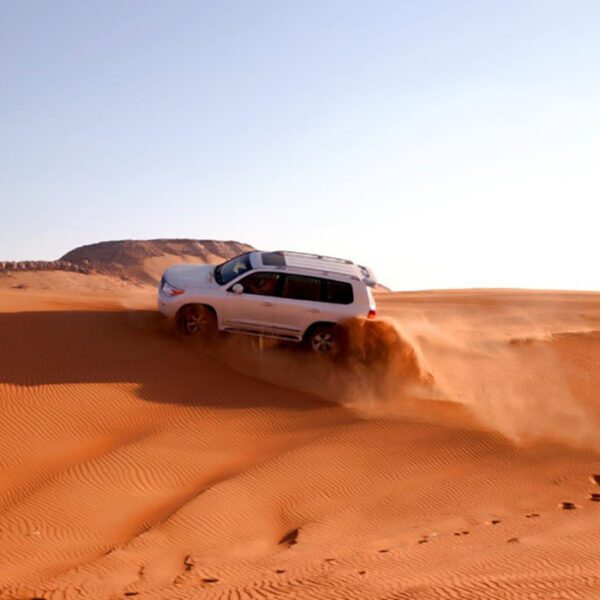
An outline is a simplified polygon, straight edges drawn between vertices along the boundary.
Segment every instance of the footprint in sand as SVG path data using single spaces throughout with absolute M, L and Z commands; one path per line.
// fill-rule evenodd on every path
M 299 532 L 298 527 L 286 533 L 279 541 L 278 544 L 285 546 L 290 547 L 297 544 L 297 540 Z
M 561 502 L 559 505 L 560 508 L 564 510 L 575 510 L 577 507 L 575 503 L 571 502 Z
M 531 513 L 524 516 L 527 518 L 539 518 L 541 515 L 537 513 Z
M 496 525 L 502 522 L 501 521 L 500 519 L 493 519 L 488 522 L 485 524 L 492 525 Z
M 206 584 L 217 583 L 219 580 L 216 578 L 206 577 L 201 579 L 202 583 L 208 583 Z
M 589 478 L 591 482 L 597 485 L 600 485 L 600 474 L 594 474 L 589 476 Z
M 378 550 L 378 553 L 388 553 L 389 551 L 389 549 L 382 549 Z
M 275 573 L 280 574 L 284 574 L 286 572 L 285 569 L 277 569 L 275 572 Z
M 589 498 L 591 501 L 596 502 L 600 502 L 600 493 L 590 493 Z
M 433 532 L 429 534 L 424 534 L 421 539 L 421 540 L 418 541 L 419 545 L 425 543 L 438 536 L 438 532 Z

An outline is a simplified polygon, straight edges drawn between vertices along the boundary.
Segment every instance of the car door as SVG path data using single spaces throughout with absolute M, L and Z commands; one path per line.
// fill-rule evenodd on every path
M 277 300 L 281 275 L 280 273 L 258 271 L 245 276 L 229 285 L 223 307 L 223 328 L 226 330 L 250 333 L 268 334 L 272 332 L 272 313 Z M 240 283 L 243 288 L 241 293 L 234 292 L 233 287 Z
M 281 293 L 277 303 L 273 308 L 272 324 L 273 330 L 276 334 L 300 338 L 308 326 L 317 321 L 324 320 L 324 314 L 329 312 L 321 301 L 322 289 L 322 282 L 321 278 L 303 275 L 285 274 L 281 286 Z

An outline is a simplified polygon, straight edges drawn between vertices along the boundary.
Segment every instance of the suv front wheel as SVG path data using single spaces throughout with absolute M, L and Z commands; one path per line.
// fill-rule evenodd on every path
M 182 307 L 178 312 L 176 318 L 176 323 L 179 331 L 185 335 L 197 335 L 207 339 L 211 339 L 215 337 L 217 333 L 217 323 L 216 316 L 212 310 L 206 306 L 190 304 Z

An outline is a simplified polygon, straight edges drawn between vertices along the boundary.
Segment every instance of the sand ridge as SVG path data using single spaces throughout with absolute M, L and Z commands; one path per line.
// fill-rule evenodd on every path
M 379 295 L 380 323 L 356 326 L 352 358 L 332 367 L 296 351 L 247 338 L 229 338 L 210 351 L 178 336 L 152 310 L 152 293 L 82 290 L 80 295 L 12 288 L 0 291 L 0 598 L 270 598 L 596 598 L 600 596 L 600 503 L 592 499 L 600 490 L 593 476 L 600 473 L 600 452 L 595 435 L 600 419 L 596 390 L 600 389 L 600 294 L 506 291 L 455 291 Z M 373 339 L 383 340 L 384 355 L 373 350 Z

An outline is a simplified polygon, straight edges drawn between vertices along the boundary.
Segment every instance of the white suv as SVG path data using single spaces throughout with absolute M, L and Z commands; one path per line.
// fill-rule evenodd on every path
M 220 265 L 175 265 L 166 270 L 160 282 L 158 297 L 159 310 L 168 317 L 174 318 L 179 329 L 186 334 L 199 334 L 210 338 L 219 331 L 257 335 L 305 343 L 316 352 L 333 354 L 340 349 L 343 332 L 339 324 L 353 316 L 376 317 L 376 307 L 370 287 L 376 284 L 373 273 L 367 268 L 347 260 L 305 253 L 283 251 L 267 252 L 255 251 L 240 255 Z

